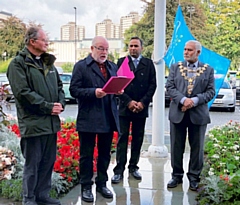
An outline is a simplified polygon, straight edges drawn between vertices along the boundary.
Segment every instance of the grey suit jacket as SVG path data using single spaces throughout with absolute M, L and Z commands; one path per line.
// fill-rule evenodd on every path
M 213 98 L 215 94 L 214 73 L 214 69 L 208 65 L 205 71 L 201 75 L 196 77 L 193 89 L 191 95 L 187 96 L 187 91 L 188 81 L 184 79 L 180 71 L 179 64 L 180 63 L 176 63 L 171 66 L 170 71 L 166 85 L 166 89 L 172 100 L 170 104 L 169 113 L 169 120 L 174 123 L 180 123 L 184 116 L 185 112 L 181 111 L 182 104 L 180 102 L 183 97 L 194 97 L 198 97 L 199 101 L 197 106 L 189 109 L 190 119 L 193 124 L 204 125 L 210 123 L 209 109 L 207 103 Z M 181 64 L 185 67 L 187 67 L 187 61 L 185 61 Z M 199 61 L 198 67 L 202 67 L 205 65 Z

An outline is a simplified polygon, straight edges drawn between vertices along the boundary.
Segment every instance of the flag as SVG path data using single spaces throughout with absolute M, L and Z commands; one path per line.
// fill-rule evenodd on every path
M 190 40 L 196 40 L 191 33 L 187 26 L 185 21 L 181 10 L 181 6 L 178 6 L 178 7 L 174 23 L 174 29 L 172 39 L 169 47 L 164 58 L 166 65 L 170 68 L 171 64 L 184 60 L 183 54 L 185 43 Z M 216 94 L 214 98 L 208 103 L 208 107 L 210 107 L 218 93 L 218 92 L 227 73 L 231 61 L 228 59 L 220 55 L 215 52 L 208 49 L 203 46 L 202 47 L 202 51 L 199 57 L 199 61 L 208 64 L 212 67 L 214 68 L 215 84 Z

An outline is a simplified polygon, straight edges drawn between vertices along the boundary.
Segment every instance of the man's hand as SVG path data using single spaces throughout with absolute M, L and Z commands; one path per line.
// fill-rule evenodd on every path
M 183 106 L 182 105 L 181 111 L 184 112 L 187 110 L 187 107 Z
M 133 113 L 137 113 L 142 111 L 144 108 L 144 106 L 142 102 L 137 102 L 133 100 L 129 103 L 128 107 Z
M 186 107 L 186 109 L 189 109 L 192 108 L 194 106 L 194 103 L 193 100 L 191 98 L 186 98 L 186 100 L 185 100 L 183 106 Z M 185 109 L 185 108 L 184 109 Z
M 124 92 L 124 90 L 120 90 L 122 91 L 118 91 L 115 95 L 122 95 Z
M 98 88 L 95 90 L 95 94 L 97 98 L 102 98 L 107 95 L 102 89 L 103 88 Z
M 138 105 L 136 101 L 132 100 L 128 105 L 129 110 L 133 112 L 135 112 L 137 109 Z
M 141 112 L 144 108 L 144 106 L 142 102 L 138 102 L 137 105 L 136 112 L 135 110 L 136 113 Z
M 52 111 L 51 115 L 59 115 L 63 110 L 62 104 L 60 103 L 56 103 L 55 101 L 53 108 L 52 107 Z

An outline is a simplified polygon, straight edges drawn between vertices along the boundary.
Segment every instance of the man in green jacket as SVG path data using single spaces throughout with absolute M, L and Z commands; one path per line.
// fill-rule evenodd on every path
M 23 205 L 36 205 L 38 204 L 57 205 L 61 202 L 57 199 L 53 199 L 49 197 L 49 192 L 51 188 L 51 178 L 54 164 L 56 157 L 57 145 L 57 133 L 60 129 L 60 123 L 59 114 L 63 111 L 65 103 L 63 87 L 57 71 L 53 64 L 56 58 L 52 55 L 47 53 L 48 42 L 46 34 L 41 28 L 32 26 L 28 29 L 25 36 L 25 48 L 17 54 L 8 67 L 7 74 L 15 99 L 18 120 L 21 136 L 20 146 L 25 160 L 23 175 Z

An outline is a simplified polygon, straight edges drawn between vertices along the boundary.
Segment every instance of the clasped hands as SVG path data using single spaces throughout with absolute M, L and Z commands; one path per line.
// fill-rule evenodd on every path
M 51 115 L 59 115 L 63 110 L 62 104 L 60 103 L 56 103 L 55 101 L 53 108 L 52 107 L 52 111 Z
M 189 109 L 193 107 L 194 107 L 194 103 L 192 99 L 190 98 L 186 98 L 186 100 L 185 100 L 183 105 L 181 109 L 182 112 L 184 112 Z
M 144 106 L 142 102 L 139 102 L 132 100 L 128 105 L 129 110 L 133 112 L 133 113 L 137 113 L 141 112 L 144 108 Z

